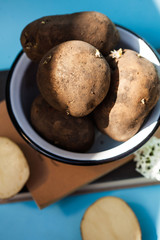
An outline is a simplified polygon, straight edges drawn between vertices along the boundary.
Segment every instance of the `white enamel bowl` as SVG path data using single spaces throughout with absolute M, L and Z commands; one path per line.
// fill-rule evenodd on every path
M 139 132 L 126 142 L 117 142 L 97 131 L 96 134 L 94 143 L 91 149 L 86 153 L 77 153 L 64 150 L 57 147 L 49 143 L 38 134 L 32 127 L 30 123 L 30 109 L 32 101 L 38 93 L 38 91 L 35 80 L 36 76 L 37 65 L 28 59 L 25 53 L 21 52 L 17 57 L 12 67 L 8 78 L 6 90 L 6 99 L 8 111 L 12 121 L 17 130 L 24 139 L 35 149 L 41 153 L 53 159 L 66 163 L 87 165 L 104 163 L 119 159 L 132 153 L 142 146 L 154 133 L 159 126 L 160 114 L 160 100 L 149 115 Z M 140 53 L 140 55 L 146 58 L 155 64 L 160 73 L 160 61 L 155 50 L 145 41 L 134 33 L 120 26 L 117 26 L 120 34 L 120 42 L 119 47 L 132 49 Z

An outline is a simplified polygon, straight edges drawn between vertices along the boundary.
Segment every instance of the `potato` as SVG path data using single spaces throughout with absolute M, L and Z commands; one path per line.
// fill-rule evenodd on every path
M 33 101 L 31 109 L 31 122 L 34 127 L 38 133 L 48 141 L 60 147 L 71 151 L 80 152 L 84 152 L 88 150 L 91 146 L 94 140 L 94 126 L 92 122 L 89 117 L 79 118 L 75 118 L 69 115 L 61 113 L 53 108 L 43 99 L 41 95 Z
M 52 106 L 59 111 L 66 112 L 71 115 L 75 117 L 82 117 L 87 115 L 93 111 L 97 105 L 99 105 L 105 97 L 108 91 L 110 83 L 110 69 L 109 65 L 105 59 L 96 48 L 89 44 L 82 41 L 75 40 L 71 41 L 68 41 L 57 46 L 50 50 L 42 59 L 39 64 L 37 75 L 37 84 L 39 88 L 41 94 L 46 101 Z
M 7 199 L 13 196 L 19 192 L 23 187 L 29 178 L 30 172 L 29 166 L 25 157 L 18 145 L 9 139 L 1 136 L 0 139 L 0 199 Z
M 107 54 L 110 50 L 115 48 L 119 39 L 119 34 L 115 26 L 109 18 L 101 13 L 92 11 L 90 12 L 82 12 L 70 14 L 62 15 L 49 16 L 43 17 L 32 22 L 26 26 L 22 32 L 21 37 L 21 42 L 22 46 L 28 57 L 34 61 L 40 61 L 44 54 L 49 50 L 55 46 L 63 42 L 70 40 L 81 40 L 89 43 L 99 49 L 103 54 Z
M 159 98 L 160 94 L 160 81 L 155 66 L 151 62 L 146 59 L 142 57 L 136 52 L 128 49 L 123 51 L 123 53 L 118 56 L 118 52 L 113 54 L 115 58 L 112 59 L 111 66 L 114 67 L 112 74 L 111 80 L 110 89 L 107 96 L 103 102 L 97 107 L 94 113 L 94 118 L 97 126 L 99 130 L 108 135 L 112 138 L 118 141 L 126 141 L 137 133 L 149 113 L 153 108 L 156 104 Z
M 112 240 L 140 240 L 142 239 L 140 226 L 137 217 L 127 203 L 121 199 L 117 197 L 112 197 L 104 197 L 99 199 L 90 206 L 86 211 L 81 222 L 81 234 L 83 240 L 107 240 L 105 239 Z

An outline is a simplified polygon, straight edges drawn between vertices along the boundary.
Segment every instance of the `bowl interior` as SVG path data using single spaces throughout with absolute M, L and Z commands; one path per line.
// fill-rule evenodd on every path
M 132 138 L 125 142 L 118 142 L 103 134 L 96 130 L 96 134 L 94 143 L 90 150 L 86 153 L 76 153 L 67 151 L 59 148 L 49 143 L 40 136 L 32 127 L 30 123 L 30 110 L 33 100 L 39 93 L 36 83 L 36 74 L 38 65 L 32 62 L 22 51 L 15 61 L 10 73 L 7 84 L 7 94 L 6 98 L 8 110 L 11 118 L 15 126 L 19 132 L 29 144 L 37 150 L 49 157 L 55 159 L 68 163 L 79 164 L 88 164 L 101 163 L 113 160 L 117 160 L 130 154 L 136 150 L 150 138 L 158 126 L 158 121 L 160 114 L 160 100 L 151 112 L 139 132 Z M 120 35 L 120 42 L 118 47 L 132 49 L 140 53 L 144 57 L 154 63 L 160 72 L 160 62 L 153 49 L 142 39 L 135 34 L 117 25 Z

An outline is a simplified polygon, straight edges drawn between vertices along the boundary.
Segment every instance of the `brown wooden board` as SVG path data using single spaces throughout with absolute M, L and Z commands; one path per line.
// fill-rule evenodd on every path
M 18 144 L 24 153 L 28 161 L 30 168 L 30 172 L 31 172 L 29 180 L 27 183 L 27 186 L 33 198 L 39 207 L 41 208 L 45 207 L 54 202 L 72 193 L 84 185 L 87 184 L 108 173 L 125 163 L 131 160 L 131 156 L 109 163 L 101 165 L 91 166 L 80 166 L 67 164 L 55 161 L 48 158 L 34 150 L 18 133 L 12 123 L 8 114 L 5 101 L 0 103 L 0 136 L 4 136 L 9 138 Z

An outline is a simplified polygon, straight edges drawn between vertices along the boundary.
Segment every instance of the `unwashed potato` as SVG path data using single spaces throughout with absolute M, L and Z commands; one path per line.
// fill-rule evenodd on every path
M 100 131 L 108 135 L 112 138 L 118 141 L 126 141 L 137 133 L 149 113 L 153 108 L 156 104 L 160 96 L 160 80 L 157 71 L 155 67 L 151 62 L 144 58 L 140 56 L 137 52 L 130 50 L 125 50 L 121 52 L 114 52 L 112 56 L 112 60 L 110 64 L 112 69 L 110 89 L 105 99 L 96 109 L 94 113 L 94 118 L 97 126 Z
M 92 122 L 89 117 L 79 118 L 75 118 L 69 115 L 60 112 L 56 110 L 52 107 L 43 99 L 40 94 L 33 102 L 31 109 L 31 122 L 37 132 L 43 137 L 50 142 L 64 149 L 77 152 L 84 152 L 88 150 L 92 146 L 94 139 L 94 126 Z
M 21 37 L 21 42 L 22 46 L 28 57 L 34 61 L 40 61 L 44 54 L 49 50 L 55 46 L 63 42 L 70 40 L 81 40 L 89 43 L 99 49 L 103 54 L 107 54 L 112 49 L 116 46 L 119 39 L 119 34 L 116 27 L 110 19 L 102 13 L 96 12 L 80 12 L 71 14 L 50 16 L 43 17 L 32 22 L 26 26 L 22 32 Z
M 52 106 L 59 111 L 66 112 L 71 115 L 75 117 L 82 117 L 89 114 L 94 110 L 96 106 L 100 104 L 105 97 L 108 91 L 110 84 L 110 69 L 109 65 L 105 59 L 96 48 L 89 44 L 82 41 L 74 40 L 72 41 L 68 41 L 57 46 L 51 49 L 42 59 L 39 64 L 37 75 L 37 83 L 41 94 L 46 101 Z
M 142 240 L 140 226 L 136 216 L 132 210 L 126 202 L 119 198 L 115 197 L 103 197 L 98 200 L 89 207 L 86 211 L 81 222 L 81 234 L 83 240 Z
M 25 157 L 18 145 L 9 139 L 5 137 L 0 137 L 0 199 L 6 199 L 11 197 L 18 193 L 23 187 L 27 181 L 29 177 L 30 173 L 29 166 Z

